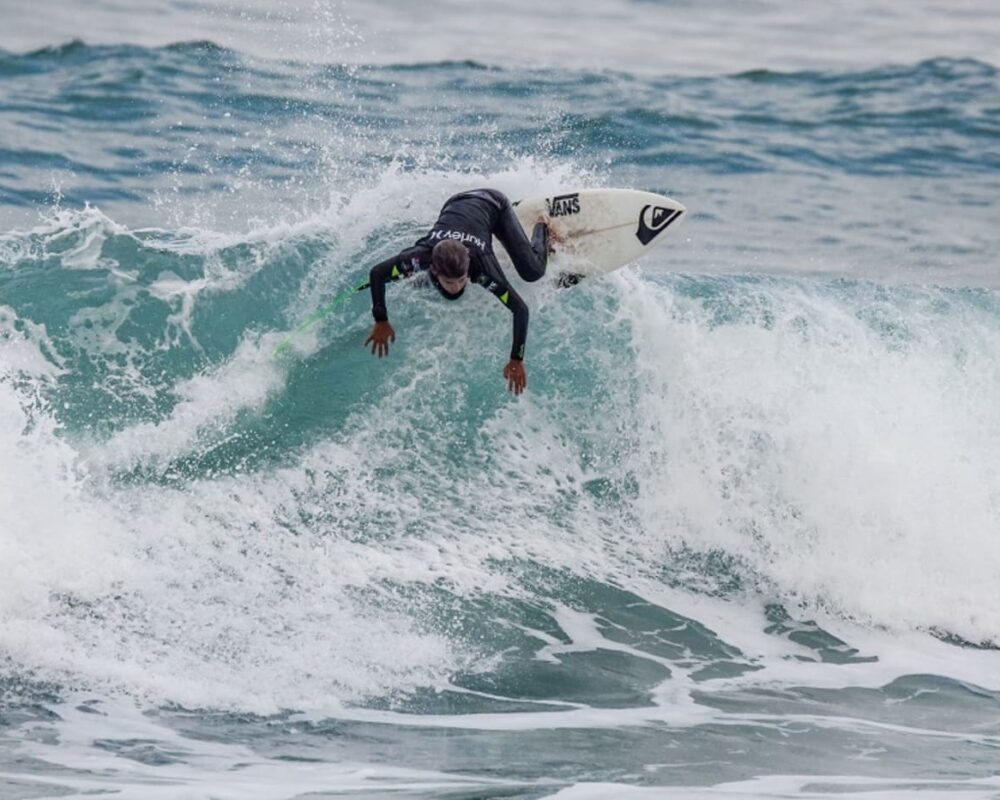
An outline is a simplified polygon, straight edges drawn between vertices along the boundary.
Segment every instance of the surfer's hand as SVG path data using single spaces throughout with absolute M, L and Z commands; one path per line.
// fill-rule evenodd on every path
M 395 333 L 393 328 L 388 321 L 375 323 L 371 333 L 365 342 L 365 346 L 371 344 L 371 353 L 381 358 L 388 354 L 389 346 L 389 342 L 395 342 Z
M 505 367 L 503 371 L 503 376 L 507 381 L 508 389 L 516 395 L 520 395 L 525 390 L 527 378 L 523 362 L 522 360 L 511 359 Z
M 554 246 L 564 244 L 565 238 L 559 231 L 557 227 L 550 217 L 546 214 L 541 214 L 535 224 L 541 223 L 545 225 L 548 231 L 548 250 L 550 254 L 554 252 Z

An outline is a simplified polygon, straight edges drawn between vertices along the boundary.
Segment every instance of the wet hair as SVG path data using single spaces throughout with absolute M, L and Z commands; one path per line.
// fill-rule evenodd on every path
M 432 269 L 436 275 L 449 279 L 460 279 L 467 275 L 469 267 L 469 253 L 465 246 L 454 240 L 444 240 L 437 243 L 432 250 Z

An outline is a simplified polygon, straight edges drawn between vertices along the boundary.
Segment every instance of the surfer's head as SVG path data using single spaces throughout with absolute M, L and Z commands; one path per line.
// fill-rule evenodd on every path
M 444 291 L 452 295 L 461 294 L 468 280 L 469 260 L 469 253 L 465 246 L 454 240 L 447 239 L 437 243 L 432 250 L 431 272 L 439 285 Z

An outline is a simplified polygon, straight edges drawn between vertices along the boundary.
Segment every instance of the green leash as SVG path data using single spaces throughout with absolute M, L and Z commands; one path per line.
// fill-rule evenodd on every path
M 369 288 L 370 284 L 367 282 L 359 286 L 348 290 L 338 295 L 326 305 L 320 308 L 282 341 L 274 351 L 274 358 L 278 357 L 281 353 L 288 349 L 295 338 L 312 327 L 329 314 L 346 299 Z

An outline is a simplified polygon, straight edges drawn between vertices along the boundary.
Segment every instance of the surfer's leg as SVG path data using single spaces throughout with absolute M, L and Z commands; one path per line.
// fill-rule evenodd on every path
M 504 200 L 494 233 L 507 251 L 515 268 L 522 279 L 529 282 L 537 281 L 545 274 L 548 251 L 548 226 L 541 221 L 534 226 L 531 240 L 529 241 L 508 200 L 501 195 Z

